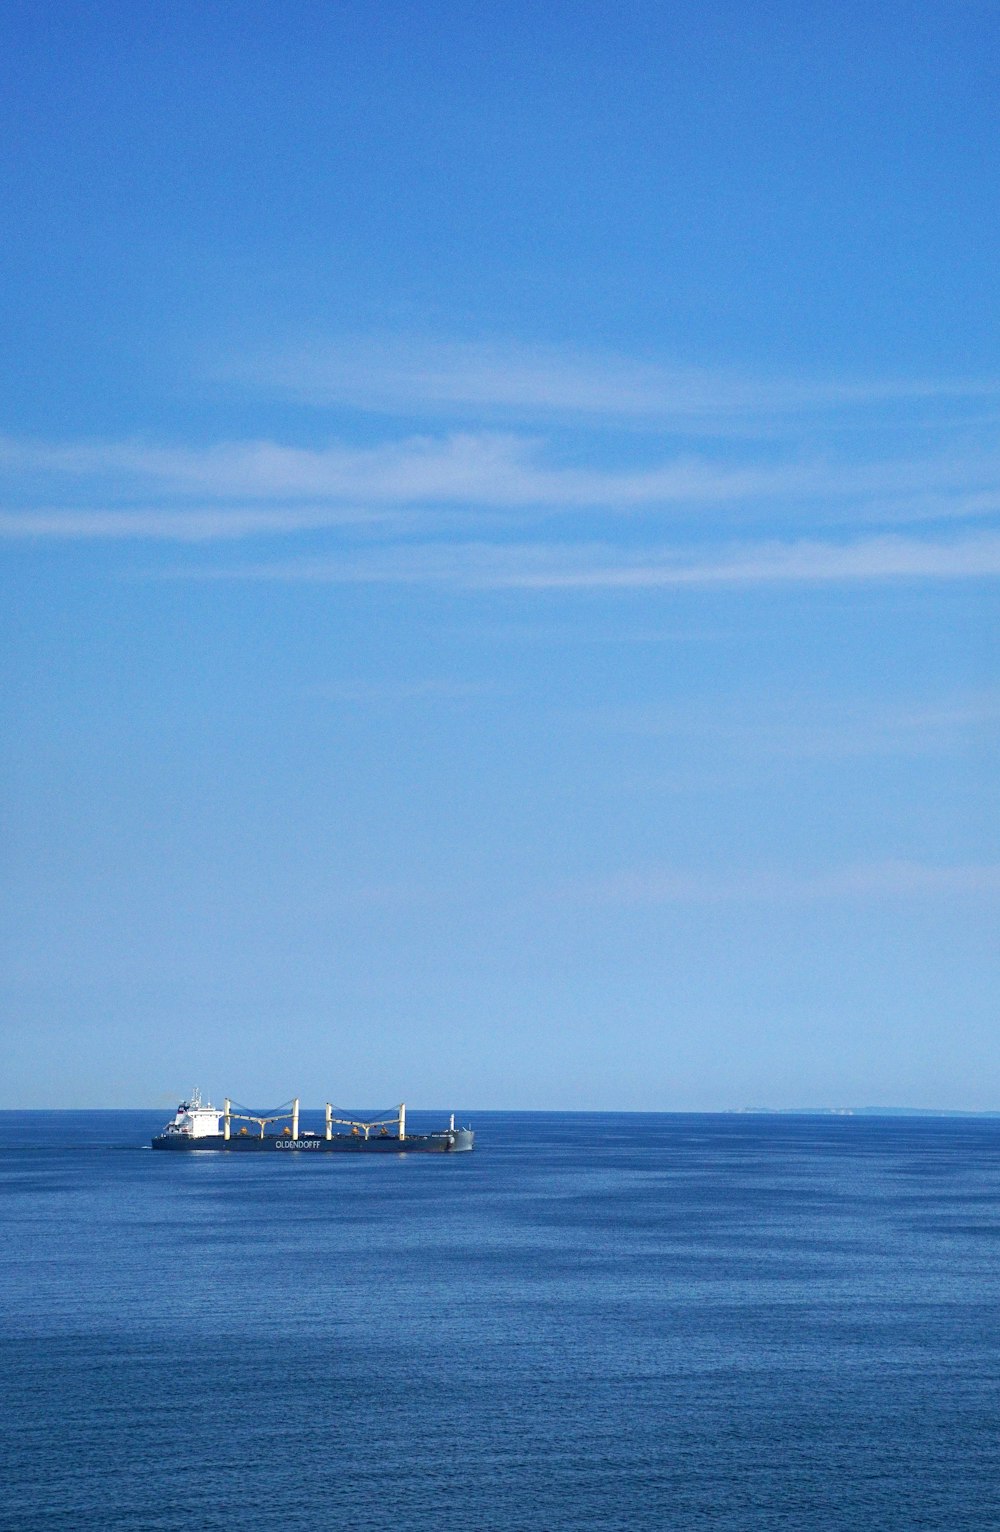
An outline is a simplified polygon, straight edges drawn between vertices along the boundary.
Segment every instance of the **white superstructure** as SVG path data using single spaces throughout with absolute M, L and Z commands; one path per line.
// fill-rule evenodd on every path
M 165 1134 L 178 1134 L 192 1138 L 220 1135 L 220 1119 L 223 1114 L 209 1103 L 202 1101 L 199 1089 L 196 1087 L 191 1094 L 190 1100 L 179 1105 L 174 1119 L 163 1130 Z

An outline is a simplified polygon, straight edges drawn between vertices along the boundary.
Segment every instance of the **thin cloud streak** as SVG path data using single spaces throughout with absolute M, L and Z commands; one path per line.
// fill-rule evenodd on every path
M 0 439 L 0 464 L 30 484 L 69 479 L 95 497 L 130 493 L 227 502 L 313 502 L 314 515 L 331 506 L 454 506 L 522 509 L 636 511 L 685 506 L 699 509 L 753 504 L 815 511 L 815 502 L 843 502 L 852 515 L 870 520 L 990 515 L 1000 502 L 1000 453 L 954 453 L 853 464 L 821 458 L 733 463 L 691 453 L 637 469 L 573 467 L 546 462 L 546 443 L 534 437 L 480 432 L 400 439 L 365 448 L 336 444 L 321 448 L 291 447 L 268 441 L 225 442 L 202 448 L 159 446 L 140 442 L 52 443 Z
M 649 562 L 599 566 L 592 569 L 527 572 L 509 582 L 527 588 L 651 588 L 675 586 L 746 585 L 793 582 L 802 583 L 848 582 L 893 579 L 958 579 L 1000 576 L 1000 533 L 947 541 L 885 536 L 864 538 L 841 544 L 807 540 L 782 543 L 774 541 L 743 547 L 699 561 L 684 562 L 684 556 L 671 553 Z
M 285 535 L 331 528 L 392 528 L 399 532 L 411 518 L 392 510 L 353 509 L 346 506 L 314 508 L 276 506 L 267 508 L 214 507 L 202 509 L 52 509 L 0 512 L 0 538 L 12 541 L 55 540 L 139 541 L 144 540 L 196 543 L 239 540 L 264 535 Z
M 473 589 L 505 589 L 531 591 L 615 591 L 715 586 L 755 586 L 779 583 L 822 583 L 897 580 L 942 580 L 994 578 L 1000 575 L 1000 532 L 945 540 L 929 540 L 891 536 L 868 537 L 841 543 L 808 540 L 743 544 L 718 553 L 654 547 L 639 555 L 604 545 L 523 545 L 476 543 L 402 545 L 327 559 L 287 561 L 221 569 L 174 571 L 183 578 L 437 585 Z
M 650 503 L 712 503 L 809 493 L 817 474 L 797 465 L 728 467 L 690 456 L 638 471 L 624 471 L 547 467 L 540 460 L 545 445 L 533 438 L 482 432 L 433 437 L 413 437 L 368 448 L 333 445 L 320 449 L 290 447 L 267 441 L 231 442 L 199 449 L 121 442 L 67 444 L 0 441 L 0 463 L 18 472 L 84 481 L 146 484 L 168 494 L 263 500 L 276 497 L 405 504 L 469 502 L 489 506 L 580 508 L 628 507 Z
M 579 711 L 573 716 L 605 733 L 657 740 L 681 749 L 686 757 L 704 764 L 736 761 L 744 772 L 750 761 L 837 759 L 944 754 L 995 738 L 1000 720 L 1000 694 L 958 695 L 924 702 L 848 704 L 783 693 L 779 696 L 713 697 L 708 704 L 638 704 L 630 707 Z
M 731 370 L 665 366 L 612 354 L 598 355 L 521 345 L 421 341 L 399 337 L 287 348 L 221 369 L 219 375 L 315 405 L 356 407 L 388 413 L 497 412 L 522 418 L 541 415 L 594 417 L 740 434 L 754 422 L 826 411 L 846 411 L 903 404 L 1000 399 L 1000 381 L 991 379 L 883 379 L 864 381 L 752 378 Z

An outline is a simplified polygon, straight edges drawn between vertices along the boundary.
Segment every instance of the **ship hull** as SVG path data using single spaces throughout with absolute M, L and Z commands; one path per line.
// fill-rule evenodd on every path
M 470 1129 L 456 1129 L 452 1132 L 408 1136 L 401 1141 L 396 1135 L 375 1136 L 367 1138 L 360 1134 L 335 1134 L 329 1139 L 320 1136 L 293 1138 L 286 1135 L 234 1135 L 227 1139 L 222 1134 L 194 1137 L 179 1133 L 160 1134 L 152 1139 L 153 1149 L 175 1152 L 217 1151 L 229 1153 L 266 1152 L 346 1153 L 351 1154 L 380 1153 L 450 1153 L 471 1151 L 474 1144 L 474 1132 Z

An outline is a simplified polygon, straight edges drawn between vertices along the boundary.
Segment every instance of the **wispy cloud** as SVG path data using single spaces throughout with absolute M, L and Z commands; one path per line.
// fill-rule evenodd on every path
M 795 378 L 756 378 L 732 370 L 674 366 L 612 354 L 589 354 L 539 346 L 496 343 L 454 343 L 397 336 L 285 347 L 257 357 L 231 362 L 220 374 L 315 405 L 347 406 L 390 413 L 506 414 L 519 419 L 556 415 L 635 422 L 730 434 L 759 429 L 764 422 L 821 411 L 843 413 L 880 407 L 979 401 L 1000 402 L 1000 379 L 882 379 L 853 381 Z
M 845 502 L 852 516 L 868 520 L 989 515 L 1000 505 L 1000 452 L 969 451 L 858 463 L 813 456 L 781 461 L 743 460 L 686 454 L 635 467 L 568 466 L 539 438 L 482 432 L 407 438 L 364 448 L 337 443 L 315 449 L 266 441 L 225 442 L 200 448 L 128 442 L 50 443 L 0 439 L 0 464 L 24 492 L 68 480 L 78 498 L 148 496 L 250 504 L 281 502 L 271 529 L 298 529 L 289 505 L 312 502 L 305 526 L 348 508 L 439 506 L 530 509 L 544 511 L 629 511 L 752 505 L 828 518 L 823 502 Z M 57 536 L 59 522 L 39 519 L 37 529 Z M 108 528 L 127 524 L 104 519 L 94 535 L 112 535 Z M 7 527 L 19 535 L 26 522 L 8 514 Z M 233 524 L 220 525 L 220 535 L 232 535 Z
M 578 468 L 546 463 L 544 441 L 517 435 L 482 432 L 404 438 L 365 448 L 335 443 L 322 448 L 294 447 L 268 441 L 225 442 L 203 448 L 171 447 L 135 442 L 50 443 L 0 440 L 0 467 L 44 481 L 53 478 L 100 487 L 110 482 L 121 492 L 153 489 L 166 495 L 256 500 L 274 499 L 404 505 L 456 503 L 496 506 L 566 508 L 621 508 L 669 504 L 707 504 L 830 492 L 835 485 L 843 493 L 855 492 L 856 474 L 847 484 L 825 465 L 747 463 L 734 466 L 688 455 L 637 469 Z M 894 491 L 908 487 L 915 475 L 902 469 L 886 481 Z M 941 480 L 941 467 L 930 472 L 934 482 Z M 921 486 L 927 483 L 926 467 L 919 475 Z
M 624 589 L 716 585 L 753 585 L 790 582 L 817 583 L 895 579 L 953 579 L 994 577 L 1000 573 L 1000 533 L 949 539 L 919 539 L 896 536 L 865 537 L 846 542 L 807 540 L 746 544 L 708 556 L 668 550 L 640 559 L 619 556 L 613 561 L 596 561 L 591 568 L 553 568 L 512 573 L 507 583 L 528 587 Z
M 622 871 L 607 878 L 564 885 L 557 895 L 569 902 L 629 906 L 677 904 L 776 903 L 805 903 L 845 900 L 869 901 L 950 897 L 993 898 L 1000 894 L 1000 864 L 933 865 L 915 861 L 889 859 L 817 871 L 793 871 L 771 868 L 708 873 L 674 868 L 651 868 Z
M 483 434 L 413 437 L 365 448 L 336 444 L 319 449 L 289 446 L 266 440 L 223 442 L 205 447 L 165 446 L 136 441 L 57 443 L 0 440 L 0 465 L 19 473 L 99 484 L 110 480 L 122 490 L 148 485 L 168 494 L 263 500 L 272 498 L 410 504 L 432 500 L 524 501 L 532 498 L 531 483 L 533 444 L 517 437 Z
M 279 505 L 247 507 L 219 505 L 195 509 L 172 506 L 167 508 L 63 509 L 48 508 L 0 512 L 0 538 L 12 541 L 51 540 L 222 542 L 262 536 L 283 536 L 326 528 L 391 528 L 398 533 L 409 519 L 391 508 L 360 509 L 340 505 L 316 507 Z
M 538 347 L 385 343 L 310 349 L 259 363 L 258 382 L 327 403 L 438 417 L 425 432 L 353 418 L 342 412 L 337 433 L 316 437 L 317 417 L 303 418 L 306 442 L 248 438 L 195 444 L 141 439 L 54 441 L 0 438 L 5 493 L 0 542 L 146 541 L 196 545 L 258 543 L 245 565 L 184 570 L 203 577 L 424 585 L 532 591 L 629 591 L 845 582 L 995 578 L 1000 565 L 1000 500 L 1000 447 L 995 429 L 968 428 L 970 410 L 985 415 L 1000 408 L 1000 381 L 926 379 L 830 382 L 754 378 L 612 357 L 586 357 Z M 297 539 L 312 555 L 280 558 L 272 545 Z M 699 439 L 683 442 L 682 422 L 699 422 Z M 640 434 L 624 427 L 638 419 L 657 429 Z M 712 420 L 726 424 L 719 440 L 709 441 Z M 781 419 L 782 431 L 760 431 L 761 422 Z
M 842 760 L 880 756 L 909 756 L 947 753 L 996 740 L 1000 719 L 1000 695 L 990 692 L 921 699 L 847 698 L 783 691 L 776 695 L 740 695 L 674 703 L 644 702 L 625 707 L 584 710 L 576 715 L 583 723 L 603 732 L 660 741 L 707 769 L 733 760 L 743 772 L 750 761 L 831 759 Z
M 780 583 L 822 583 L 897 580 L 944 580 L 990 578 L 1000 575 L 1000 532 L 944 539 L 922 539 L 888 535 L 841 542 L 808 540 L 748 542 L 721 550 L 654 547 L 641 551 L 600 544 L 421 543 L 358 551 L 331 558 L 286 560 L 204 570 L 180 571 L 197 577 L 338 583 L 409 583 L 448 585 L 473 589 L 570 590 L 632 590 L 714 586 L 750 586 Z

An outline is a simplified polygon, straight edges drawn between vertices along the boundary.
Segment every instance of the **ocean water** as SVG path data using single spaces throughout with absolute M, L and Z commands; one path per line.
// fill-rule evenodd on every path
M 1000 1397 L 1000 1120 L 476 1113 L 477 1151 L 458 1157 L 160 1156 L 143 1147 L 166 1113 L 0 1113 L 0 1297 L 2 1301 L 2 1528 L 294 1532 L 357 1528 L 413 1532 L 593 1529 L 807 1529 L 896 1531 L 1000 1527 L 997 1457 Z

